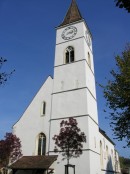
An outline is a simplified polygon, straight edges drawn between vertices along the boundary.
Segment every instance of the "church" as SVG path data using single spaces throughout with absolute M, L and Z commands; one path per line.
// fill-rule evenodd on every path
M 15 124 L 13 127 L 13 133 L 19 137 L 21 141 L 23 158 L 28 157 L 37 157 L 43 156 L 47 158 L 52 157 L 49 169 L 57 174 L 64 174 L 66 162 L 59 153 L 55 153 L 54 150 L 55 144 L 53 139 L 54 135 L 59 133 L 60 127 L 60 122 L 69 118 L 76 118 L 78 125 L 85 134 L 87 141 L 83 145 L 83 154 L 78 158 L 72 158 L 70 162 L 75 168 L 75 174 L 111 174 L 120 173 L 119 157 L 117 151 L 116 152 L 114 142 L 107 136 L 105 132 L 99 128 L 95 81 L 93 52 L 92 41 L 92 34 L 86 22 L 83 18 L 80 12 L 77 4 L 75 0 L 72 0 L 64 19 L 60 25 L 56 29 L 56 39 L 55 54 L 54 73 L 53 78 L 50 76 L 48 77 L 27 108 L 20 119 Z M 70 168 L 69 174 L 74 174 L 74 170 Z

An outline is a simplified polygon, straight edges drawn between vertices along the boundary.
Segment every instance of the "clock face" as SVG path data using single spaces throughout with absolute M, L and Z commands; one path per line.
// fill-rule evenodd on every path
M 87 30 L 86 32 L 85 35 L 86 33 L 86 38 L 88 46 L 91 46 L 91 39 L 89 34 Z
M 70 26 L 68 27 L 63 31 L 61 36 L 64 40 L 68 40 L 73 38 L 77 33 L 77 28 L 73 26 Z

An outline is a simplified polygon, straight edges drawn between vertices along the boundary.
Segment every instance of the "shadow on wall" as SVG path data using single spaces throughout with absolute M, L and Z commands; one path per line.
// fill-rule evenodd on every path
M 114 173 L 115 168 L 114 170 L 113 165 L 113 163 L 110 155 L 108 158 L 108 161 L 106 167 L 106 173 L 104 174 L 110 174 Z

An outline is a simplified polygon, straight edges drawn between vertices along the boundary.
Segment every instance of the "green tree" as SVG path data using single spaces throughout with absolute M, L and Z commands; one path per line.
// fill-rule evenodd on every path
M 122 169 L 124 169 L 128 167 L 130 167 L 130 159 L 122 157 L 118 158 L 120 159 L 120 165 Z
M 110 111 L 110 117 L 109 115 L 110 121 L 110 126 L 111 126 L 113 131 L 114 131 L 115 138 L 116 138 L 120 141 L 122 141 L 123 138 L 126 141 L 127 145 L 127 147 L 130 147 L 130 45 L 128 44 L 125 49 L 121 54 L 122 55 L 118 55 L 115 57 L 116 63 L 116 70 L 112 69 L 110 72 L 112 77 L 112 79 L 107 81 L 107 83 L 104 87 L 103 85 L 103 90 L 104 96 L 106 100 L 106 106 L 109 107 Z
M 130 0 L 115 0 L 116 4 L 117 7 L 121 8 L 125 8 L 128 12 L 129 14 L 130 12 Z
M 0 71 L 0 80 L 0 85 L 4 84 L 11 75 L 15 70 L 13 70 L 13 71 L 9 73 L 3 72 Z M 7 60 L 2 57 L 0 57 L 0 69 L 1 71 L 1 69 L 3 65 Z

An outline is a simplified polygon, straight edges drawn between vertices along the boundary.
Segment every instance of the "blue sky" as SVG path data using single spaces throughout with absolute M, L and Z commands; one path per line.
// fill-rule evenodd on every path
M 59 25 L 62 21 L 70 4 L 71 0 L 54 0 L 56 1 L 48 0 L 0 0 L 0 55 L 8 60 L 6 64 L 2 68 L 3 71 L 9 72 L 15 68 L 15 72 L 5 85 L 0 87 L 0 139 L 4 137 L 5 132 L 10 132 L 13 124 L 18 120 L 29 104 L 49 74 L 53 76 L 53 72 L 55 48 L 55 27 Z M 115 7 L 114 0 L 105 1 L 103 0 L 76 0 L 82 15 L 87 23 L 93 36 L 93 43 L 95 70 L 96 82 L 104 84 L 105 82 L 105 77 L 110 77 L 109 71 L 115 67 L 114 56 L 122 51 L 127 43 L 130 41 L 130 15 L 124 10 Z M 109 125 L 109 121 L 105 119 L 105 115 L 103 110 L 105 106 L 105 101 L 103 97 L 102 90 L 97 86 L 97 95 L 99 118 L 99 124 L 101 128 L 105 130 L 108 135 L 113 138 Z M 121 156 L 130 157 L 129 149 L 122 149 L 123 142 L 117 142 L 116 147 Z

